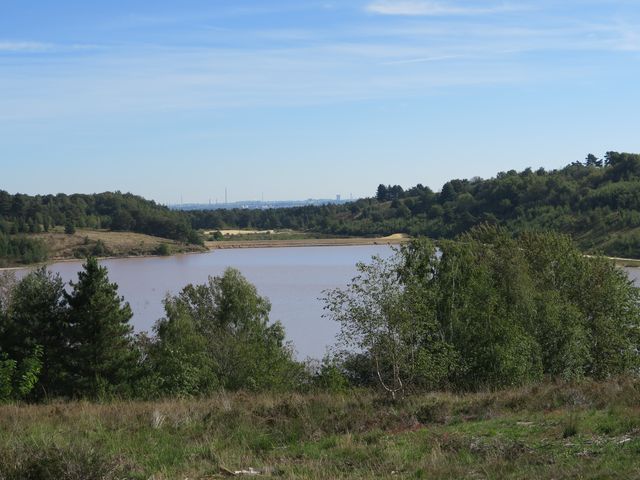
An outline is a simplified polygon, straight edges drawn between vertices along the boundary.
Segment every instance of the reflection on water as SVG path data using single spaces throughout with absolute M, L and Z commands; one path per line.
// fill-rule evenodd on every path
M 130 304 L 134 313 L 132 322 L 137 331 L 145 330 L 149 331 L 156 320 L 163 316 L 162 300 L 167 293 L 177 293 L 188 283 L 205 283 L 208 277 L 221 274 L 227 266 L 237 268 L 256 286 L 260 294 L 269 298 L 272 304 L 271 320 L 280 320 L 284 325 L 289 339 L 293 341 L 300 358 L 309 357 L 321 358 L 327 346 L 333 345 L 338 326 L 331 321 L 322 317 L 322 302 L 318 300 L 323 290 L 345 286 L 356 273 L 355 264 L 361 261 L 367 261 L 374 255 L 388 256 L 393 251 L 387 246 L 346 246 L 338 247 L 272 248 L 258 249 L 219 250 L 197 255 L 187 255 L 171 257 L 105 260 L 100 262 L 109 269 L 110 279 L 119 285 L 119 292 Z M 60 274 L 65 281 L 76 280 L 82 262 L 52 264 L 49 269 Z

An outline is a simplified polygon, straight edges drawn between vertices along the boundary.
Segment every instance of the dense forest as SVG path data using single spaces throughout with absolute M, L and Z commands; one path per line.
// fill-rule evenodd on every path
M 18 261 L 24 263 L 32 263 L 46 259 L 46 249 L 43 243 L 35 239 L 28 237 L 24 234 L 47 232 L 52 231 L 56 226 L 63 227 L 68 234 L 79 228 L 106 229 L 116 231 L 129 231 L 147 234 L 190 243 L 201 243 L 202 239 L 191 227 L 188 218 L 181 214 L 156 203 L 128 193 L 75 194 L 71 195 L 60 194 L 31 196 L 23 194 L 12 195 L 5 191 L 0 191 L 0 258 Z
M 420 184 L 407 190 L 399 186 L 380 185 L 374 197 L 343 205 L 265 210 L 224 210 L 189 212 L 193 228 L 253 227 L 263 229 L 286 228 L 338 235 L 374 236 L 402 232 L 415 236 L 424 235 L 436 239 L 450 239 L 476 225 L 487 223 L 501 225 L 513 233 L 534 229 L 554 230 L 570 234 L 584 251 L 602 251 L 608 255 L 640 257 L 640 154 L 608 152 L 603 160 L 589 154 L 584 162 L 575 162 L 559 170 L 546 169 L 501 172 L 491 179 L 474 178 L 448 181 L 438 193 Z

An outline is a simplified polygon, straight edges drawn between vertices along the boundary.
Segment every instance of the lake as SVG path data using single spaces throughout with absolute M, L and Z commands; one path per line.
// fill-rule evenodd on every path
M 323 302 L 319 300 L 324 290 L 344 286 L 356 275 L 355 263 L 362 261 L 369 261 L 373 255 L 389 256 L 393 250 L 387 246 L 333 246 L 327 247 L 234 249 L 213 251 L 202 254 L 159 257 L 115 259 L 104 260 L 100 263 L 108 268 L 110 280 L 119 284 L 119 292 L 130 304 L 134 313 L 132 323 L 137 331 L 150 331 L 156 320 L 164 315 L 162 301 L 167 293 L 177 294 L 188 283 L 205 283 L 209 276 L 219 275 L 228 267 L 234 267 L 241 271 L 246 278 L 256 286 L 260 294 L 269 298 L 272 304 L 271 320 L 281 320 L 285 327 L 288 339 L 292 341 L 300 359 L 308 357 L 321 358 L 328 347 L 334 344 L 339 325 L 323 317 Z M 77 273 L 81 269 L 82 261 L 51 264 L 48 269 L 60 274 L 64 281 L 77 280 Z
M 271 320 L 281 320 L 285 327 L 288 339 L 293 342 L 300 359 L 308 357 L 321 358 L 328 347 L 334 344 L 338 328 L 337 323 L 323 317 L 323 303 L 319 298 L 324 290 L 344 286 L 356 275 L 355 263 L 362 261 L 369 261 L 373 255 L 388 256 L 393 251 L 387 246 L 333 246 L 329 247 L 231 249 L 213 251 L 201 254 L 165 257 L 132 258 L 104 260 L 100 263 L 108 268 L 110 279 L 119 285 L 119 292 L 130 304 L 134 313 L 132 321 L 136 331 L 150 331 L 156 320 L 164 315 L 162 301 L 167 293 L 177 294 L 188 283 L 205 283 L 209 276 L 219 275 L 228 267 L 237 268 L 256 286 L 260 294 L 269 298 L 272 304 Z M 82 261 L 51 264 L 48 269 L 60 274 L 64 281 L 76 280 Z M 628 268 L 629 277 L 638 284 L 640 280 L 640 268 Z M 19 271 L 18 276 L 22 275 L 26 271 Z

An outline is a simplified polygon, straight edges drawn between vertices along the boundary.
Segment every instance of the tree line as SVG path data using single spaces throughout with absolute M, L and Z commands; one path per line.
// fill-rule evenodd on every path
M 238 209 L 231 210 L 175 211 L 137 196 L 118 192 L 89 195 L 12 195 L 0 190 L 0 257 L 5 264 L 9 261 L 28 263 L 43 259 L 43 244 L 23 234 L 49 231 L 55 226 L 64 226 L 68 233 L 77 228 L 97 228 L 144 233 L 191 243 L 201 243 L 200 229 L 216 230 L 225 228 L 286 229 L 340 236 L 374 236 L 401 233 L 438 239 L 452 239 L 475 226 L 488 223 L 503 226 L 513 233 L 536 229 L 553 230 L 571 235 L 585 251 L 625 257 L 640 257 L 640 154 L 609 152 L 601 159 L 590 153 L 583 162 L 575 162 L 557 171 L 544 169 L 500 172 L 493 178 L 454 179 L 444 184 L 438 193 L 420 184 L 406 190 L 398 185 L 379 184 L 374 196 L 345 204 L 260 210 Z
M 266 229 L 286 228 L 335 235 L 375 236 L 402 232 L 415 236 L 426 236 L 436 239 L 452 239 L 475 226 L 487 223 L 502 226 L 514 233 L 535 229 L 553 230 L 572 235 L 584 250 L 618 256 L 640 257 L 640 154 L 608 152 L 602 160 L 590 153 L 583 162 L 575 162 L 557 171 L 544 169 L 500 172 L 493 178 L 454 179 L 444 184 L 440 192 L 435 192 L 421 184 L 406 190 L 397 185 L 379 185 L 374 196 L 346 204 L 265 210 L 222 210 L 189 212 L 192 227 L 214 229 L 227 227 Z
M 144 333 L 134 334 L 130 321 L 133 314 L 128 303 L 118 295 L 117 285 L 109 281 L 107 269 L 90 257 L 75 281 L 66 289 L 63 280 L 43 267 L 33 271 L 17 282 L 5 274 L 0 285 L 0 399 L 28 398 L 34 400 L 53 398 L 108 398 L 113 396 L 147 398 L 204 394 L 219 389 L 292 389 L 303 367 L 293 359 L 292 347 L 285 342 L 284 329 L 280 323 L 269 321 L 270 305 L 238 271 L 232 269 L 202 285 L 188 285 L 179 294 L 165 298 L 165 316 L 155 324 L 152 337 Z
M 23 236 L 13 236 L 0 232 L 0 268 L 8 266 L 14 263 L 20 263 L 27 264 L 41 262 L 48 258 L 48 251 L 46 246 L 43 241 Z
M 192 243 L 200 243 L 201 239 L 193 230 L 188 219 L 180 213 L 130 193 L 108 192 L 98 194 L 42 195 L 31 196 L 19 193 L 12 195 L 5 191 L 0 190 L 0 233 L 9 234 L 18 234 L 47 232 L 56 226 L 65 227 L 69 233 L 76 228 L 110 229 L 116 231 L 132 231 Z
M 0 280 L 0 400 L 58 398 L 145 398 L 199 396 L 220 390 L 295 391 L 314 389 L 337 391 L 353 388 L 377 388 L 395 398 L 418 392 L 440 389 L 471 390 L 528 384 L 547 378 L 565 380 L 598 379 L 638 372 L 640 356 L 640 295 L 624 271 L 606 259 L 585 257 L 566 235 L 526 232 L 515 237 L 506 230 L 485 224 L 438 247 L 424 238 L 401 248 L 390 259 L 374 258 L 370 264 L 358 264 L 359 273 L 346 288 L 324 292 L 326 316 L 341 325 L 337 346 L 320 362 L 300 362 L 294 358 L 293 345 L 286 342 L 283 325 L 269 320 L 270 304 L 237 270 L 231 269 L 201 285 L 190 285 L 164 300 L 165 316 L 157 321 L 151 334 L 134 334 L 130 322 L 133 313 L 96 259 L 89 257 L 76 281 L 67 286 L 43 266 L 18 281 L 5 274 Z

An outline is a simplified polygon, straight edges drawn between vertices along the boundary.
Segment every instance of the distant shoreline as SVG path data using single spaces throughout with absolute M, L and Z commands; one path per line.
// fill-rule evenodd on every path
M 205 254 L 216 250 L 235 249 L 288 248 L 323 247 L 383 245 L 399 245 L 412 240 L 408 237 L 394 235 L 387 237 L 365 238 L 366 237 L 351 238 L 308 239 L 288 240 L 230 240 L 205 242 L 205 251 L 182 252 L 165 256 L 156 254 L 126 255 L 98 257 L 99 260 L 133 259 L 152 258 L 166 258 L 187 255 L 194 255 Z M 75 262 L 82 262 L 86 259 L 73 257 L 61 257 L 50 259 L 44 262 L 0 268 L 0 273 L 35 268 L 45 265 Z
M 149 258 L 166 258 L 187 255 L 195 255 L 204 254 L 218 250 L 245 249 L 290 248 L 319 247 L 362 246 L 370 246 L 383 245 L 392 246 L 405 244 L 411 241 L 411 237 L 396 234 L 385 237 L 368 238 L 364 237 L 350 238 L 340 238 L 281 240 L 237 240 L 209 241 L 205 242 L 205 251 L 181 252 L 165 256 L 153 254 L 110 256 L 98 257 L 99 260 L 136 259 Z M 0 267 L 0 273 L 35 268 L 45 265 L 75 262 L 82 262 L 86 259 L 71 257 L 61 257 L 59 258 L 52 258 L 47 261 L 32 264 L 6 267 Z M 640 268 L 640 259 L 616 257 L 604 257 L 615 262 L 617 266 L 624 268 Z
M 205 246 L 211 251 L 217 250 L 230 249 L 263 248 L 282 248 L 305 247 L 340 246 L 356 246 L 379 245 L 399 245 L 410 241 L 410 237 L 392 235 L 388 237 L 364 238 L 366 237 L 350 238 L 303 239 L 289 240 L 234 240 L 212 241 L 205 242 Z

